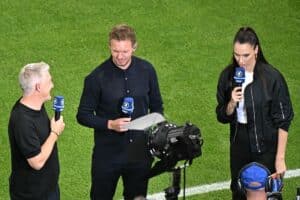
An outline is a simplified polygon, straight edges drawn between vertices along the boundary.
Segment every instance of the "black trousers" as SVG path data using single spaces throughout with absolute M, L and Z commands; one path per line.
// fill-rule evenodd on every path
M 142 196 L 146 197 L 147 193 L 148 180 L 147 176 L 150 171 L 150 164 L 146 162 L 130 163 L 123 164 L 119 163 L 110 163 L 106 161 L 106 164 L 101 166 L 98 165 L 96 169 L 93 170 L 91 191 L 90 194 L 91 200 L 112 200 L 116 189 L 119 178 L 122 177 L 123 185 L 124 189 L 123 190 L 123 195 L 125 200 L 132 200 L 138 196 Z
M 269 169 L 271 173 L 275 172 L 275 160 L 276 152 L 265 152 L 261 153 L 251 152 L 250 148 L 249 133 L 245 124 L 238 124 L 238 128 L 237 133 L 235 140 L 231 143 L 230 148 L 230 162 L 231 178 L 231 182 L 232 200 L 246 200 L 245 193 L 239 189 L 238 182 L 239 173 L 241 169 L 247 164 L 251 162 L 256 162 L 260 163 L 264 165 Z
M 60 200 L 60 192 L 59 185 L 57 185 L 53 191 L 52 191 L 48 194 L 42 194 L 45 196 L 41 197 L 33 197 L 30 199 L 34 198 L 35 199 L 39 198 L 37 199 L 48 200 Z M 23 199 L 26 197 L 16 197 L 14 194 L 10 193 L 10 200 L 16 200 Z M 28 200 L 28 197 L 27 198 Z
M 150 172 L 153 159 L 148 150 L 147 145 L 147 138 L 145 134 L 138 133 L 135 135 L 129 134 L 118 136 L 120 135 L 109 135 L 110 137 L 100 140 L 96 140 L 96 144 L 93 151 L 92 162 L 92 182 L 90 196 L 92 200 L 112 200 L 119 180 L 121 177 L 123 184 L 123 195 L 125 200 L 132 200 L 138 196 L 142 196 L 146 197 L 148 184 L 148 176 Z M 129 139 L 130 136 L 135 136 L 131 143 Z

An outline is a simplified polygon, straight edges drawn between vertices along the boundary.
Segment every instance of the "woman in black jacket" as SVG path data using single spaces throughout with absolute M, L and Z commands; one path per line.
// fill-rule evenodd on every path
M 251 162 L 257 162 L 266 166 L 271 172 L 273 178 L 278 177 L 283 175 L 286 170 L 285 155 L 287 141 L 288 131 L 293 115 L 293 111 L 287 85 L 281 73 L 267 62 L 262 52 L 258 37 L 253 29 L 249 27 L 241 27 L 235 35 L 233 42 L 233 52 L 232 63 L 225 68 L 220 75 L 217 88 L 217 98 L 218 104 L 216 108 L 217 119 L 222 123 L 230 123 L 230 158 L 231 180 L 232 199 L 246 199 L 246 196 L 250 199 L 253 192 L 249 192 L 245 195 L 239 188 L 239 172 L 243 166 Z M 235 71 L 237 67 L 241 67 L 245 69 L 245 82 L 240 86 L 236 86 L 234 79 Z M 265 196 L 265 192 L 260 191 Z

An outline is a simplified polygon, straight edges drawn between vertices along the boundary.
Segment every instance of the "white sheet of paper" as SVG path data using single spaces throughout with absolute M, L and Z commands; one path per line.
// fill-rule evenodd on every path
M 166 121 L 164 117 L 159 113 L 151 113 L 146 115 L 145 115 L 134 120 L 129 123 L 126 127 L 127 128 L 130 130 L 145 130 L 152 126 L 164 121 Z

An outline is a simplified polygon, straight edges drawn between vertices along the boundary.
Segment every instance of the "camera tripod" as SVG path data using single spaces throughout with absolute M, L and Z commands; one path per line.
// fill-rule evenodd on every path
M 172 185 L 164 190 L 165 192 L 165 196 L 166 200 L 178 200 L 178 196 L 180 192 L 181 173 L 181 169 L 183 169 L 184 176 L 183 191 L 183 200 L 185 200 L 185 193 L 186 175 L 186 167 L 189 165 L 186 161 L 183 166 L 176 167 L 171 170 L 172 174 Z

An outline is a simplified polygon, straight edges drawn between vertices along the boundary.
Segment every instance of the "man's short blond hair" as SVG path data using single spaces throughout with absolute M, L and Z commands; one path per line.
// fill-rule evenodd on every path
M 44 62 L 41 62 L 37 63 L 31 63 L 24 66 L 21 70 L 19 74 L 19 83 L 24 95 L 28 95 L 34 91 L 34 88 L 36 84 L 40 82 L 42 78 L 44 73 L 49 71 L 50 66 L 46 63 Z

